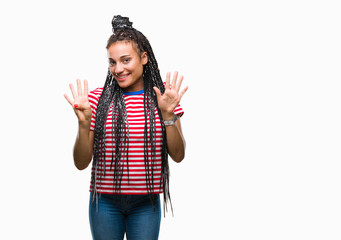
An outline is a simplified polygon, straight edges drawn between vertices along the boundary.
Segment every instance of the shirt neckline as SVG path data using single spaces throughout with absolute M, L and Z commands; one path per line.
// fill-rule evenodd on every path
M 123 92 L 125 96 L 126 95 L 138 95 L 144 93 L 144 89 L 143 89 L 139 91 L 129 92 Z

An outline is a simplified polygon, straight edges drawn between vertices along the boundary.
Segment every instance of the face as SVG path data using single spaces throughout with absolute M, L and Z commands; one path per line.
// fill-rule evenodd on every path
M 141 57 L 133 45 L 135 43 L 123 41 L 119 41 L 112 44 L 108 49 L 109 64 L 111 73 L 113 74 L 119 85 L 124 91 L 129 92 L 138 91 L 142 90 L 144 86 L 143 81 L 142 72 L 143 74 L 143 66 L 148 62 L 147 53 L 143 52 L 141 55 Z

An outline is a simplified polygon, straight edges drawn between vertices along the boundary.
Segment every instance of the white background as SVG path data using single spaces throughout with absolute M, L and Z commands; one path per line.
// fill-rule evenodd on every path
M 77 130 L 76 116 L 62 95 L 69 92 L 68 84 L 78 78 L 89 80 L 90 90 L 104 84 L 107 68 L 105 44 L 111 33 L 111 20 L 114 15 L 128 16 L 135 26 L 147 36 L 153 48 L 163 76 L 168 72 L 177 70 L 185 76 L 185 83 L 189 88 L 181 103 L 186 112 L 181 120 L 187 144 L 186 158 L 181 164 L 171 163 L 171 191 L 175 214 L 174 218 L 169 214 L 162 221 L 160 239 L 226 239 L 230 240 L 270 239 L 341 239 L 341 172 L 341 115 L 340 111 L 341 95 L 341 60 L 340 7 L 337 1 L 305 1 L 301 0 L 271 1 L 242 0 L 238 1 L 123 1 L 27 1 L 19 0 L 0 3 L 0 17 L 1 153 L 1 197 L 0 212 L 1 224 L 0 239 L 91 239 L 88 220 L 88 208 L 90 169 L 79 171 L 73 166 L 72 149 Z

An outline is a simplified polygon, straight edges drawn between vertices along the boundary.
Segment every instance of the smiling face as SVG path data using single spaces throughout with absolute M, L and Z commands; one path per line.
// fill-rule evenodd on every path
M 110 69 L 111 72 L 114 76 L 120 87 L 126 92 L 130 92 L 139 91 L 144 88 L 143 77 L 142 78 L 143 71 L 143 67 L 148 61 L 147 53 L 145 52 L 140 54 L 134 46 L 135 43 L 127 41 L 117 41 L 111 45 L 108 49 L 108 54 Z

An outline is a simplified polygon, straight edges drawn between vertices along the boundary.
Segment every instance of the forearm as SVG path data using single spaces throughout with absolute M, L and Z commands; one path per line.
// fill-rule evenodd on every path
M 91 137 L 90 124 L 83 124 L 79 123 L 78 133 L 74 146 L 73 153 L 74 163 L 77 168 L 77 169 L 82 170 L 88 167 L 88 166 L 92 159 L 92 148 Z
M 184 159 L 185 155 L 185 149 L 186 143 L 185 145 L 185 140 L 182 134 L 180 120 L 178 119 L 174 125 L 166 126 L 167 141 L 168 151 L 169 154 L 174 161 L 179 163 L 180 162 Z
M 173 77 L 172 84 L 170 81 L 170 74 L 168 71 L 166 78 L 166 82 L 164 91 L 161 95 L 161 91 L 157 87 L 153 87 L 154 91 L 155 91 L 158 103 L 158 106 L 161 112 L 162 118 L 165 124 L 166 131 L 167 137 L 167 142 L 168 152 L 172 159 L 176 162 L 180 162 L 184 159 L 185 153 L 185 141 L 182 133 L 180 119 L 176 119 L 176 123 L 173 122 L 175 118 L 174 112 L 177 106 L 179 106 L 180 101 L 185 92 L 187 91 L 188 87 L 186 87 L 180 92 L 180 88 L 183 80 L 183 76 L 180 76 L 179 81 L 177 80 L 178 76 L 178 72 L 175 72 Z

